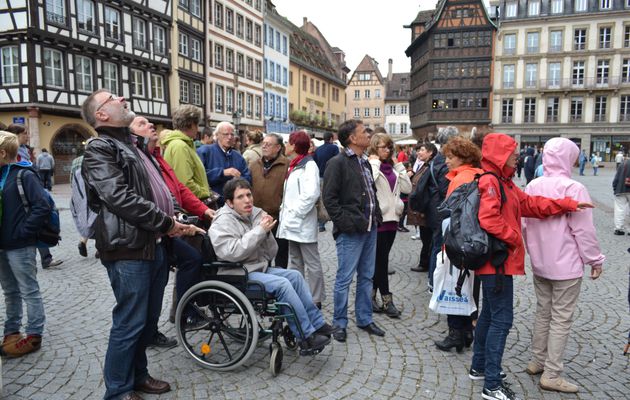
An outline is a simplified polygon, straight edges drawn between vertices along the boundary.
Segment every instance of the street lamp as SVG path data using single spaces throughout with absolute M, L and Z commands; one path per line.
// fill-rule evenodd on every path
M 240 149 L 238 149 L 242 152 L 243 151 L 244 139 L 241 135 L 239 130 L 239 126 L 241 118 L 240 114 L 240 110 L 237 110 L 237 111 L 233 113 L 232 117 L 235 133 L 239 137 L 240 141 Z

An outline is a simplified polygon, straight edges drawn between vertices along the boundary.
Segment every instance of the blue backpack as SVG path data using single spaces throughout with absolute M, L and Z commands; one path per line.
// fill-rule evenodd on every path
M 36 246 L 39 248 L 44 248 L 56 246 L 61 239 L 60 232 L 60 219 L 58 210 L 52 197 L 49 192 L 45 190 L 46 198 L 51 210 L 48 219 L 37 234 L 37 242 Z M 24 173 L 25 169 L 19 169 L 17 176 L 17 185 L 19 194 L 27 216 L 30 212 L 30 205 L 27 200 L 25 194 L 22 177 Z

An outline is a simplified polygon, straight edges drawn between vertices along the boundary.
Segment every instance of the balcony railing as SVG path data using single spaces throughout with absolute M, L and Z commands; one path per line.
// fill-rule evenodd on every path
M 630 122 L 630 114 L 620 114 L 619 121 L 622 122 Z
M 539 88 L 543 90 L 573 90 L 578 89 L 583 90 L 600 89 L 604 88 L 613 89 L 618 89 L 622 83 L 626 84 L 628 82 L 622 82 L 621 77 L 617 76 L 613 77 L 602 77 L 598 78 L 594 77 L 590 77 L 581 79 L 565 78 L 567 79 L 542 79 L 539 83 Z
M 563 51 L 562 50 L 562 45 L 550 45 L 549 48 L 549 52 L 555 53 Z
M 527 52 L 528 54 L 537 53 L 539 52 L 539 47 L 537 46 L 528 46 L 527 48 Z
M 525 115 L 524 118 L 524 123 L 535 123 L 535 116 L 531 115 Z
M 546 120 L 547 123 L 557 123 L 559 120 L 558 115 L 547 115 Z
M 606 122 L 607 118 L 606 119 L 606 115 L 595 114 L 594 117 L 594 122 Z
M 66 25 L 67 21 L 66 16 L 64 15 L 58 14 L 53 12 L 47 11 L 46 13 L 46 17 L 47 21 L 58 24 L 62 25 Z
M 502 116 L 502 123 L 512 123 L 513 121 L 513 117 L 511 116 Z
M 504 48 L 503 51 L 503 55 L 514 55 L 516 53 L 516 49 L 514 48 Z

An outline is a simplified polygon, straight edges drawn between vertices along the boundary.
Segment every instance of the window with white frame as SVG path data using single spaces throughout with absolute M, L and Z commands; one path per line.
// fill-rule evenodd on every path
M 236 16 L 236 36 L 240 38 L 243 38 L 243 32 L 244 20 L 243 16 L 237 13 Z M 269 40 L 273 40 L 272 36 Z
M 390 105 L 389 108 L 389 115 L 396 115 L 396 105 Z
M 536 98 L 530 97 L 528 97 L 524 99 L 524 122 L 527 123 L 535 123 L 536 121 Z
M 93 78 L 92 59 L 82 56 L 75 56 L 75 65 L 76 85 L 78 91 L 87 92 L 91 92 L 94 90 L 93 85 Z
M 551 0 L 551 13 L 554 14 L 559 14 L 563 12 L 563 10 L 564 0 Z
M 261 82 L 261 72 L 262 68 L 261 63 L 259 60 L 256 60 L 255 63 L 255 71 L 254 77 L 256 82 Z M 283 72 L 285 73 L 284 80 L 284 85 L 287 86 L 286 81 L 286 68 L 284 68 Z
M 153 25 L 153 40 L 154 52 L 158 54 L 166 54 L 166 36 L 164 27 L 155 25 Z
M 243 111 L 244 95 L 245 94 L 241 91 L 238 91 L 237 94 L 237 99 L 236 110 L 234 110 L 242 115 Z
M 379 89 L 375 89 L 375 98 L 380 99 L 381 97 L 381 90 Z
M 368 89 L 364 91 L 364 95 L 365 99 L 370 99 L 371 93 L 369 89 Z
M 597 84 L 604 85 L 608 84 L 609 80 L 610 61 L 608 60 L 599 60 L 597 66 Z
M 90 0 L 77 0 L 77 17 L 78 29 L 86 32 L 94 33 L 95 29 L 95 11 L 94 2 Z
M 281 66 L 280 64 L 276 64 L 276 83 L 280 84 L 281 82 L 282 77 L 281 76 Z
M 273 82 L 274 80 L 275 82 L 275 72 L 276 68 L 275 67 L 275 63 L 272 61 L 270 61 L 269 64 L 269 80 Z
M 516 50 L 516 34 L 506 34 L 504 37 L 504 43 L 503 50 L 504 54 L 508 55 L 515 54 Z
M 282 83 L 284 87 L 288 86 L 288 71 L 286 67 L 283 67 L 282 70 Z M 323 88 L 325 88 L 325 84 L 323 84 Z M 325 89 L 322 90 L 325 91 Z
M 121 25 L 120 12 L 113 8 L 105 6 L 104 9 L 105 31 L 105 37 L 117 41 L 121 40 Z
M 201 50 L 201 41 L 197 39 L 191 37 L 190 42 L 190 46 L 191 50 L 190 54 L 192 59 L 195 61 L 200 62 L 202 61 Z
M 514 88 L 515 66 L 514 64 L 508 64 L 503 66 L 503 88 Z
M 246 96 L 246 117 L 251 118 L 253 114 L 253 97 L 249 92 Z M 279 117 L 280 112 L 279 108 L 280 110 L 279 104 L 276 105 L 278 105 L 277 110 L 277 114 Z M 280 101 L 280 97 L 278 96 L 276 97 L 278 104 Z
M 216 85 L 215 88 L 215 111 L 218 112 L 222 112 L 223 110 L 223 92 L 224 88 L 220 85 Z
M 396 132 L 396 123 L 389 123 L 388 126 L 388 131 L 390 134 Z
M 380 117 L 380 111 L 381 111 L 380 107 L 376 107 L 375 109 L 374 107 L 374 116 L 376 117 Z
M 151 74 L 151 95 L 153 100 L 163 101 L 165 97 L 164 94 L 164 80 L 163 76 L 156 74 Z
M 570 116 L 571 122 L 578 122 L 582 121 L 583 111 L 583 97 L 572 97 L 571 100 L 570 112 Z
M 630 58 L 627 58 L 622 60 L 622 82 L 625 83 L 630 83 Z
M 146 48 L 146 22 L 142 19 L 134 17 L 132 21 L 133 35 L 133 43 L 135 47 L 142 48 Z
M 282 110 L 281 109 L 281 98 L 280 96 L 276 96 L 275 100 L 276 104 L 275 109 L 275 116 L 279 118 L 281 117 Z M 248 99 L 249 101 L 249 97 L 252 95 L 248 95 Z
M 131 95 L 137 97 L 145 97 L 145 85 L 144 78 L 145 80 L 144 71 L 135 69 L 131 69 L 131 75 L 130 79 Z
M 288 50 L 288 40 L 286 36 L 283 36 L 283 37 L 282 53 L 287 56 Z
M 509 98 L 507 99 L 503 99 L 502 102 L 502 123 L 512 123 L 513 121 L 513 113 L 514 103 L 513 99 Z
M 610 48 L 611 46 L 611 42 L 612 28 L 610 27 L 601 27 L 599 31 L 599 48 Z
M 0 70 L 2 71 L 2 85 L 15 85 L 19 84 L 19 53 L 18 46 L 8 46 L 1 48 L 1 56 L 0 60 L 1 66 Z
M 402 105 L 400 106 L 401 114 L 402 115 L 406 115 L 407 113 L 407 107 L 408 109 L 407 105 Z
M 599 0 L 599 8 L 602 10 L 607 10 L 612 8 L 612 0 Z
M 66 4 L 65 0 L 46 0 L 45 7 L 46 5 L 46 20 L 49 22 L 64 25 L 66 25 Z
M 538 64 L 534 63 L 528 63 L 527 65 L 526 63 L 525 76 L 525 87 L 528 88 L 533 88 L 537 87 L 538 77 Z
M 407 132 L 407 124 L 405 123 L 401 123 L 400 126 L 400 134 L 406 134 Z
M 354 99 L 360 99 L 360 90 L 354 90 Z
M 255 24 L 254 31 L 254 42 L 257 47 L 260 47 L 261 45 L 261 27 L 259 24 Z
M 218 28 L 222 28 L 223 26 L 223 6 L 220 2 L 215 2 L 215 9 L 214 20 L 215 24 Z
M 624 40 L 623 47 L 627 48 L 630 47 L 630 25 L 626 25 L 624 31 Z
M 45 85 L 53 87 L 64 87 L 64 71 L 62 55 L 61 51 L 50 49 L 44 49 L 44 65 Z
M 572 84 L 575 86 L 583 86 L 584 84 L 585 72 L 585 62 L 583 61 L 574 61 L 573 63 L 572 76 Z
M 236 71 L 238 75 L 243 76 L 244 74 L 244 55 L 240 53 L 237 53 L 236 64 Z
M 586 28 L 580 28 L 574 30 L 574 47 L 573 45 L 574 50 L 584 50 L 586 47 L 586 38 L 587 32 Z
M 230 8 L 226 7 L 225 12 L 225 30 L 229 33 L 233 33 L 234 27 L 234 11 Z
M 234 51 L 231 49 L 226 48 L 225 53 L 225 61 L 226 71 L 229 72 L 233 72 L 234 68 Z
M 233 113 L 234 109 L 234 89 L 230 88 L 226 88 L 226 93 L 225 91 L 226 97 L 225 105 L 226 109 L 226 113 L 230 114 Z
M 537 53 L 539 50 L 539 32 L 528 32 L 527 35 L 527 53 Z
M 189 82 L 186 80 L 180 79 L 180 103 L 189 103 Z
M 187 34 L 180 32 L 179 31 L 178 38 L 179 36 L 178 45 L 178 51 L 180 55 L 187 57 L 189 53 L 188 50 L 189 38 Z
M 562 51 L 563 47 L 563 32 L 560 30 L 552 30 L 554 31 L 550 31 L 549 50 L 551 52 L 558 52 Z
M 620 96 L 620 121 L 622 122 L 626 121 L 630 121 L 630 95 L 626 95 L 624 96 Z
M 594 122 L 605 122 L 606 120 L 607 102 L 607 97 L 605 96 L 596 96 L 595 99 L 595 109 Z
M 245 27 L 245 38 L 249 43 L 253 42 L 253 21 L 248 18 L 246 18 Z
M 219 69 L 223 69 L 223 46 L 218 44 L 215 44 L 215 67 Z
M 550 122 L 553 123 L 558 122 L 559 118 L 559 98 L 557 97 L 551 97 L 547 99 L 547 107 L 546 122 Z
M 115 94 L 119 92 L 118 66 L 113 63 L 105 61 L 103 64 L 103 87 L 111 93 Z
M 506 9 L 505 10 L 505 17 L 508 18 L 513 18 L 517 16 L 518 6 L 518 2 L 516 1 L 507 1 L 505 5 Z
M 253 79 L 253 59 L 250 57 L 246 57 L 246 77 L 251 80 Z M 280 74 L 278 70 L 278 79 L 280 79 Z M 280 66 L 277 67 L 280 68 Z
M 367 81 L 371 80 L 371 73 L 359 73 L 358 76 L 358 80 L 361 81 Z
M 538 16 L 540 13 L 540 0 L 529 0 L 528 3 L 528 16 Z
M 189 0 L 190 2 L 189 10 L 192 15 L 201 18 L 201 0 Z
M 255 100 L 255 115 L 256 119 L 261 119 L 261 97 L 256 95 Z M 286 108 L 287 102 L 286 98 L 283 98 L 283 118 L 286 118 Z
M 577 12 L 583 12 L 587 11 L 588 7 L 588 0 L 574 0 L 574 11 Z
M 552 62 L 548 64 L 548 80 L 547 78 L 548 87 L 559 87 L 561 80 L 561 62 Z
M 366 107 L 365 109 L 364 107 L 364 117 L 370 117 L 370 108 Z

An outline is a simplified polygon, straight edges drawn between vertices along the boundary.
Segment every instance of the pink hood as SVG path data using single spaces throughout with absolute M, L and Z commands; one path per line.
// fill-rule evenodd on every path
M 524 239 L 531 261 L 533 273 L 537 276 L 553 280 L 577 279 L 583 276 L 583 265 L 601 266 L 606 258 L 601 252 L 593 222 L 592 209 L 541 219 L 523 218 Z M 565 138 L 552 138 L 544 145 L 543 162 L 544 176 L 533 180 L 525 189 L 526 194 L 559 199 L 570 197 L 580 202 L 592 202 L 588 192 L 582 184 L 571 179 L 572 168 L 579 154 L 579 149 L 576 144 Z

